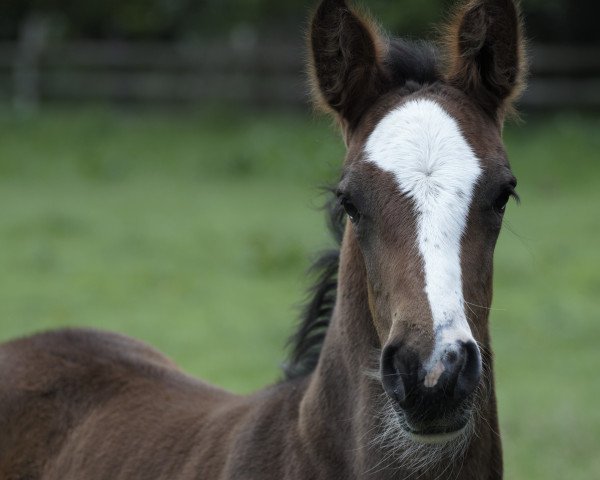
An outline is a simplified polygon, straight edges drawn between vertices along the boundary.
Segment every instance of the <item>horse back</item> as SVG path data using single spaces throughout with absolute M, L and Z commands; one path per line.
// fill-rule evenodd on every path
M 117 334 L 77 329 L 43 333 L 0 345 L 0 479 L 134 478 L 194 478 L 199 465 L 188 465 L 190 459 L 210 458 L 210 452 L 191 454 L 189 450 L 198 444 L 205 445 L 198 437 L 212 435 L 210 417 L 235 402 L 236 396 L 193 379 L 179 371 L 172 361 L 143 343 Z M 234 407 L 230 418 L 236 417 Z

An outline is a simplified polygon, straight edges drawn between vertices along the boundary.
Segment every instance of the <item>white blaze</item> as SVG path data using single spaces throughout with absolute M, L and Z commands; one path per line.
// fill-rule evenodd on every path
M 443 370 L 437 367 L 445 348 L 458 341 L 473 340 L 465 315 L 462 287 L 461 264 L 461 239 L 465 229 L 474 187 L 481 172 L 479 161 L 462 134 L 456 121 L 432 100 L 422 99 L 409 101 L 386 115 L 375 128 L 365 146 L 366 158 L 383 170 L 393 174 L 400 190 L 414 202 L 417 218 L 417 240 L 424 267 L 425 289 L 433 317 L 436 346 L 426 368 L 430 373 L 425 381 L 426 386 L 434 386 Z

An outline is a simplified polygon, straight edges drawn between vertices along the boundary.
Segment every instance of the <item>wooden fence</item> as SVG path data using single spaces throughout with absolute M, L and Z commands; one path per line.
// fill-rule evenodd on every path
M 307 100 L 307 90 L 304 73 L 304 45 L 292 41 L 204 42 L 180 44 L 150 43 L 86 42 L 56 43 L 46 42 L 42 35 L 31 35 L 17 43 L 0 43 L 0 99 L 18 104 L 26 108 L 33 108 L 41 101 L 94 101 L 198 104 L 228 102 L 240 105 L 302 106 Z M 528 88 L 520 103 L 527 108 L 587 108 L 600 109 L 600 46 L 574 47 L 560 46 L 533 46 L 530 53 L 531 75 Z

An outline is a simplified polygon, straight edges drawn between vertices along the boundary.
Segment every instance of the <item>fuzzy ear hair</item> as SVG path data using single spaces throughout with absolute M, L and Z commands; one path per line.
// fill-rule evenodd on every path
M 446 38 L 448 49 L 448 68 L 446 78 L 448 82 L 464 91 L 477 101 L 501 125 L 507 112 L 512 111 L 512 103 L 522 91 L 526 74 L 525 52 L 521 21 L 518 5 L 514 0 L 471 0 L 459 9 L 449 26 Z
M 335 112 L 344 125 L 352 129 L 370 102 L 384 91 L 387 80 L 381 61 L 387 48 L 379 35 L 377 27 L 369 20 L 359 15 L 342 0 L 322 0 L 313 17 L 309 34 L 311 61 L 310 66 L 310 73 L 314 94 L 319 105 L 327 110 Z

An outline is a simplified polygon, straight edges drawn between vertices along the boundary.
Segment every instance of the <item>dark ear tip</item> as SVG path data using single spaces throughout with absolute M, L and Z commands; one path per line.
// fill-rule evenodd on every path
M 331 24 L 339 22 L 339 15 L 344 11 L 349 10 L 345 0 L 322 0 L 317 7 L 312 17 L 311 24 L 311 36 L 321 29 L 331 27 Z
M 348 6 L 345 0 L 322 0 L 319 4 L 316 10 L 316 15 L 329 13 L 336 9 L 348 9 Z
M 348 124 L 354 124 L 367 106 L 382 90 L 386 79 L 379 62 L 383 43 L 375 24 L 360 11 L 356 11 L 343 0 L 322 0 L 313 16 L 309 36 L 310 61 L 309 70 L 317 107 L 333 114 Z
M 446 79 L 453 85 L 469 94 L 494 118 L 501 122 L 507 112 L 511 111 L 513 102 L 517 98 L 523 87 L 526 74 L 526 64 L 524 60 L 524 41 L 518 0 L 471 0 L 458 9 L 447 29 L 446 43 L 448 56 Z
M 344 0 L 322 0 L 320 4 L 320 6 L 327 7 L 335 7 L 346 6 L 346 1 Z
M 479 4 L 466 11 L 459 27 L 459 47 L 462 54 L 468 56 L 476 53 L 482 48 L 485 41 L 487 29 L 486 15 L 482 5 Z

